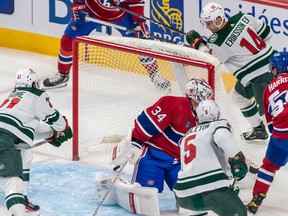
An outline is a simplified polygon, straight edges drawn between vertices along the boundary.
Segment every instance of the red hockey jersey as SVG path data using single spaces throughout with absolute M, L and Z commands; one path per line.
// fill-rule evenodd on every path
M 94 17 L 101 20 L 111 22 L 115 22 L 119 21 L 126 16 L 126 12 L 125 12 L 110 4 L 109 0 L 85 0 L 85 3 L 90 16 Z M 114 0 L 115 4 L 121 7 L 125 8 L 143 16 L 144 14 L 144 0 Z M 140 20 L 140 18 L 136 16 L 132 16 L 134 21 L 136 22 Z
M 155 104 L 149 107 L 140 114 L 137 118 L 134 123 L 134 128 L 132 132 L 132 136 L 142 141 L 147 145 L 159 149 L 177 159 L 180 159 L 180 149 L 178 145 L 179 140 L 184 136 L 189 129 L 197 124 L 197 120 L 195 115 L 192 110 L 192 106 L 189 99 L 184 97 L 168 96 L 164 96 L 158 100 Z
M 264 112 L 267 122 L 269 130 L 275 138 L 283 140 L 284 139 L 288 139 L 288 123 L 287 119 L 288 113 L 288 74 L 286 73 L 277 76 L 266 88 L 263 94 L 263 104 Z

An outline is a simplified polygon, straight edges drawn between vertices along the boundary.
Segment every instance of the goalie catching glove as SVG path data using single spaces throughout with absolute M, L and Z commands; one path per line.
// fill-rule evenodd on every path
M 60 147 L 62 143 L 73 137 L 72 131 L 65 116 L 63 116 L 66 122 L 66 126 L 65 130 L 61 131 L 55 131 L 54 129 L 54 132 L 52 136 L 48 138 L 46 138 L 46 141 L 56 147 Z
M 198 49 L 200 44 L 203 43 L 205 46 L 207 42 L 203 39 L 197 31 L 193 30 L 192 30 L 188 32 L 186 36 L 186 41 L 190 44 L 192 48 L 197 49 Z
M 142 153 L 142 142 L 139 140 L 134 138 L 133 137 L 131 141 L 131 134 L 126 137 L 128 138 L 123 139 L 118 145 L 113 148 L 112 155 L 112 160 L 111 162 L 112 164 L 121 166 L 125 164 L 128 162 L 133 165 L 134 164 L 137 162 L 140 157 Z
M 241 151 L 234 157 L 228 159 L 229 165 L 230 163 L 231 171 L 232 173 L 234 178 L 237 178 L 238 181 L 242 180 L 246 175 L 247 171 L 248 173 L 248 168 L 247 166 L 245 157 Z

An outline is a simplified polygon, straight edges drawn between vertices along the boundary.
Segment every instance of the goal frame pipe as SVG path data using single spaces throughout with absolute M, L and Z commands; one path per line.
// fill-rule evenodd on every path
M 152 56 L 150 57 L 161 59 L 194 66 L 207 69 L 208 73 L 208 81 L 211 87 L 215 90 L 215 75 L 214 77 L 215 66 L 210 63 L 198 60 L 188 59 L 190 58 L 176 56 L 168 54 L 160 53 L 155 51 L 151 51 L 140 48 L 130 47 L 132 46 L 118 44 L 84 36 L 82 37 L 77 37 L 73 39 L 72 48 L 72 56 L 73 60 L 72 69 L 73 76 L 72 81 L 72 115 L 73 131 L 72 146 L 73 144 L 72 151 L 72 160 L 77 161 L 80 159 L 79 154 L 79 93 L 79 73 L 78 68 L 79 64 L 78 60 L 79 50 L 79 44 L 82 43 L 86 45 L 94 45 L 110 49 L 114 49 L 127 52 L 134 54 L 146 56 Z

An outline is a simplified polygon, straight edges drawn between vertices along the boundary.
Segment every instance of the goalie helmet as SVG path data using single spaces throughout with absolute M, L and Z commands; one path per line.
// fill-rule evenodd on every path
M 206 5 L 205 5 L 201 12 L 200 17 L 202 25 L 203 24 L 210 21 L 213 22 L 216 27 L 220 27 L 224 21 L 225 19 L 224 10 L 221 5 L 217 3 L 212 2 Z M 220 25 L 216 25 L 216 19 L 221 16 L 222 22 Z
M 209 122 L 217 120 L 220 118 L 220 113 L 218 105 L 212 100 L 205 100 L 201 101 L 196 109 L 196 112 L 199 123 L 204 122 Z
M 31 69 L 20 69 L 16 72 L 15 83 L 15 88 L 24 87 L 26 87 L 33 88 L 31 87 L 38 88 L 40 87 L 39 82 L 38 76 L 37 76 L 36 72 L 35 72 Z M 33 85 L 34 82 L 34 87 Z
M 288 71 L 288 52 L 284 51 L 283 52 L 279 52 L 275 53 L 271 58 L 270 56 L 270 70 L 274 69 L 274 68 L 276 69 L 278 74 L 283 73 L 287 73 Z
M 213 99 L 213 96 L 214 94 L 212 89 L 209 85 L 204 79 L 198 78 L 193 78 L 187 83 L 185 91 L 186 98 L 187 97 L 198 103 L 199 103 L 203 100 L 209 99 Z

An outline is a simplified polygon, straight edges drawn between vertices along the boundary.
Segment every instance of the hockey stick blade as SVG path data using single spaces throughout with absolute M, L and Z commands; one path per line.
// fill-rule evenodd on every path
M 108 0 L 111 5 L 121 10 L 134 16 L 136 16 L 142 19 L 149 20 L 149 21 L 154 23 L 171 30 L 179 33 L 180 34 L 181 34 L 185 36 L 188 34 L 177 29 L 171 27 L 165 24 L 155 20 L 149 18 L 145 16 L 143 16 L 135 12 L 119 6 L 113 1 L 115 0 Z
M 26 143 L 22 143 L 16 144 L 16 148 L 19 149 L 29 149 L 37 147 L 47 143 L 49 143 L 45 140 L 38 142 L 34 144 L 30 145 Z

